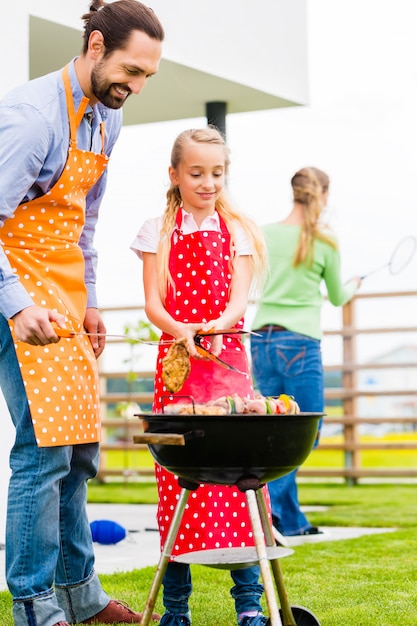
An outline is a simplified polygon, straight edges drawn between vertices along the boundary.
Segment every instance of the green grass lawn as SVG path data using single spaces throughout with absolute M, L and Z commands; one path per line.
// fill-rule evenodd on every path
M 417 450 L 395 449 L 383 449 L 379 450 L 365 450 L 360 452 L 360 460 L 362 468 L 389 468 L 404 469 L 417 467 Z M 337 450 L 323 450 L 319 447 L 310 454 L 303 467 L 310 468 L 342 468 L 344 465 L 344 455 L 343 451 Z M 405 442 L 413 443 L 417 442 L 417 434 L 408 432 L 406 433 L 392 433 L 379 437 L 362 435 L 360 438 L 360 443 L 378 443 L 382 444 L 387 443 L 391 444 L 396 443 L 400 445 Z M 338 436 L 322 438 L 322 443 L 330 444 L 343 443 L 342 435 Z

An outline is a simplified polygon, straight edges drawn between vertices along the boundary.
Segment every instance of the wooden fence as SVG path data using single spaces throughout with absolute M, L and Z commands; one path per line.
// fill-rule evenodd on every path
M 417 292 L 413 291 L 360 294 L 340 310 L 340 319 L 337 328 L 325 329 L 322 346 L 334 338 L 341 342 L 340 353 L 336 362 L 328 364 L 324 355 L 326 380 L 336 379 L 338 386 L 327 385 L 325 391 L 326 405 L 337 405 L 337 411 L 329 410 L 324 422 L 324 428 L 339 429 L 340 435 L 336 441 L 329 441 L 324 437 L 319 449 L 341 451 L 343 455 L 343 466 L 326 468 L 302 467 L 299 471 L 299 476 L 314 477 L 342 478 L 351 483 L 365 477 L 417 477 L 417 453 L 415 467 L 381 467 L 377 469 L 367 468 L 361 464 L 361 452 L 369 450 L 417 450 L 417 443 L 411 434 L 400 441 L 389 443 L 377 438 L 367 442 L 361 435 L 361 428 L 385 425 L 386 429 L 402 427 L 405 432 L 413 433 L 417 428 L 417 306 Z M 121 406 L 132 403 L 149 407 L 152 402 L 152 390 L 138 392 L 131 389 L 123 392 L 109 392 L 109 381 L 141 379 L 152 387 L 153 371 L 135 369 L 134 375 L 119 371 L 111 371 L 101 367 L 100 371 L 104 440 L 100 478 L 115 475 L 126 477 L 152 473 L 152 470 L 137 470 L 130 468 L 111 469 L 106 463 L 106 451 L 113 450 L 133 451 L 138 449 L 138 445 L 132 443 L 133 433 L 137 433 L 140 428 L 137 418 L 109 417 L 109 406 Z M 378 356 L 373 359 L 362 359 L 357 355 L 361 340 L 372 337 L 377 338 Z M 103 308 L 103 317 L 116 313 L 133 314 L 144 320 L 143 307 Z M 364 385 L 357 379 L 365 372 L 385 376 L 383 387 Z M 123 433 L 123 441 L 111 441 L 105 434 L 114 428 Z M 106 353 L 111 354 L 112 344 L 119 344 L 124 340 L 116 338 L 107 342 Z M 388 414 L 379 402 L 389 403 L 395 407 L 395 414 Z M 363 400 L 374 402 L 373 410 L 363 412 Z M 366 320 L 372 319 L 372 326 L 361 324 L 361 316 Z M 391 337 L 392 350 L 386 350 L 387 337 Z M 397 385 L 390 385 L 390 380 L 395 380 Z M 388 314 L 389 324 L 383 323 Z

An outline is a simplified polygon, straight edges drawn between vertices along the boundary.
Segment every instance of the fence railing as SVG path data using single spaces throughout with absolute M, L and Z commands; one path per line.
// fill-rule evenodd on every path
M 336 328 L 325 329 L 322 344 L 327 385 L 325 390 L 326 404 L 330 408 L 324 420 L 323 435 L 319 448 L 323 451 L 342 451 L 343 461 L 340 467 L 301 467 L 298 473 L 302 477 L 340 477 L 352 483 L 363 477 L 417 477 L 417 461 L 410 467 L 365 467 L 361 461 L 361 453 L 365 451 L 417 450 L 417 443 L 411 434 L 417 430 L 417 310 L 417 291 L 360 294 L 340 309 L 340 318 Z M 124 467 L 113 468 L 108 465 L 106 451 L 117 450 L 127 452 L 137 450 L 139 445 L 133 443 L 133 436 L 140 428 L 140 419 L 113 415 L 117 407 L 132 406 L 150 407 L 152 403 L 153 361 L 148 361 L 148 369 L 132 368 L 134 360 L 130 353 L 130 371 L 104 367 L 100 364 L 101 397 L 104 435 L 100 473 L 101 478 L 113 475 L 126 476 L 149 475 L 153 470 Z M 387 431 L 402 428 L 406 435 L 399 441 L 388 442 L 377 436 L 370 441 L 361 435 L 365 427 L 370 431 L 377 426 Z M 142 306 L 101 309 L 104 317 L 116 314 L 133 315 L 145 320 Z M 362 340 L 373 337 L 378 353 L 377 357 L 369 357 L 369 350 L 365 352 L 366 357 L 360 356 Z M 325 346 L 334 337 L 341 343 L 333 363 L 327 362 Z M 124 381 L 125 391 L 109 391 L 109 381 Z M 111 355 L 112 346 L 123 343 L 122 339 L 108 340 L 105 354 Z M 147 390 L 137 390 L 132 382 L 136 379 L 147 382 Z M 108 434 L 116 428 L 120 439 L 112 440 Z M 339 433 L 337 437 L 326 437 L 326 430 Z M 367 322 L 371 319 L 372 325 L 362 323 L 362 318 Z M 377 313 L 372 313 L 371 303 Z

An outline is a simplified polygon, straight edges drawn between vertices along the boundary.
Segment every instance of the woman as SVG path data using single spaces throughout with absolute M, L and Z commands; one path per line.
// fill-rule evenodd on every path
M 322 281 L 326 284 L 329 301 L 336 306 L 342 306 L 351 299 L 360 285 L 360 277 L 354 277 L 345 285 L 341 282 L 340 269 L 340 257 L 336 240 L 321 221 L 323 210 L 326 206 L 329 188 L 329 177 L 322 171 L 313 167 L 307 167 L 300 170 L 292 177 L 293 205 L 291 212 L 284 220 L 263 227 L 267 248 L 270 268 L 252 327 L 260 336 L 251 336 L 251 350 L 254 376 L 261 395 L 274 396 L 283 393 L 294 396 L 302 412 L 322 412 L 324 408 L 324 378 L 321 353 L 321 338 L 320 317 L 323 298 L 320 288 Z M 271 501 L 274 528 L 282 535 L 306 535 L 319 534 L 320 530 L 309 523 L 299 506 L 295 471 L 268 484 Z

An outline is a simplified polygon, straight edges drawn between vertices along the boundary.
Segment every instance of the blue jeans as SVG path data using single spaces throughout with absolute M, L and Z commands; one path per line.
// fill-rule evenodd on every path
M 320 340 L 289 331 L 275 331 L 271 329 L 259 331 L 261 337 L 251 335 L 251 349 L 253 373 L 259 392 L 265 396 L 277 396 L 283 393 L 293 396 L 298 403 L 302 412 L 322 412 L 324 408 L 324 379 Z M 268 483 L 273 517 L 278 530 L 284 535 L 296 535 L 312 527 L 300 509 L 295 471 Z
M 86 510 L 86 498 L 87 480 L 95 476 L 98 468 L 99 443 L 73 446 L 37 447 L 27 399 L 9 327 L 4 317 L 0 315 L 0 384 L 16 430 L 16 438 L 10 455 L 11 475 L 9 487 L 6 533 L 6 577 L 13 600 L 14 626 L 52 626 L 60 621 L 79 622 L 91 617 L 106 607 L 110 599 L 103 590 L 95 573 L 92 537 Z
M 163 580 L 163 602 L 165 609 L 171 613 L 182 614 L 186 614 L 189 609 L 188 600 L 192 591 L 192 586 L 190 565 L 176 562 L 169 562 Z M 262 612 L 262 607 L 260 603 L 260 599 L 263 593 L 263 585 L 259 583 L 260 570 L 258 566 L 253 566 L 247 568 L 235 570 L 231 570 L 230 574 L 235 584 L 231 589 L 230 592 L 235 601 L 235 609 L 237 614 L 247 611 L 255 611 Z

